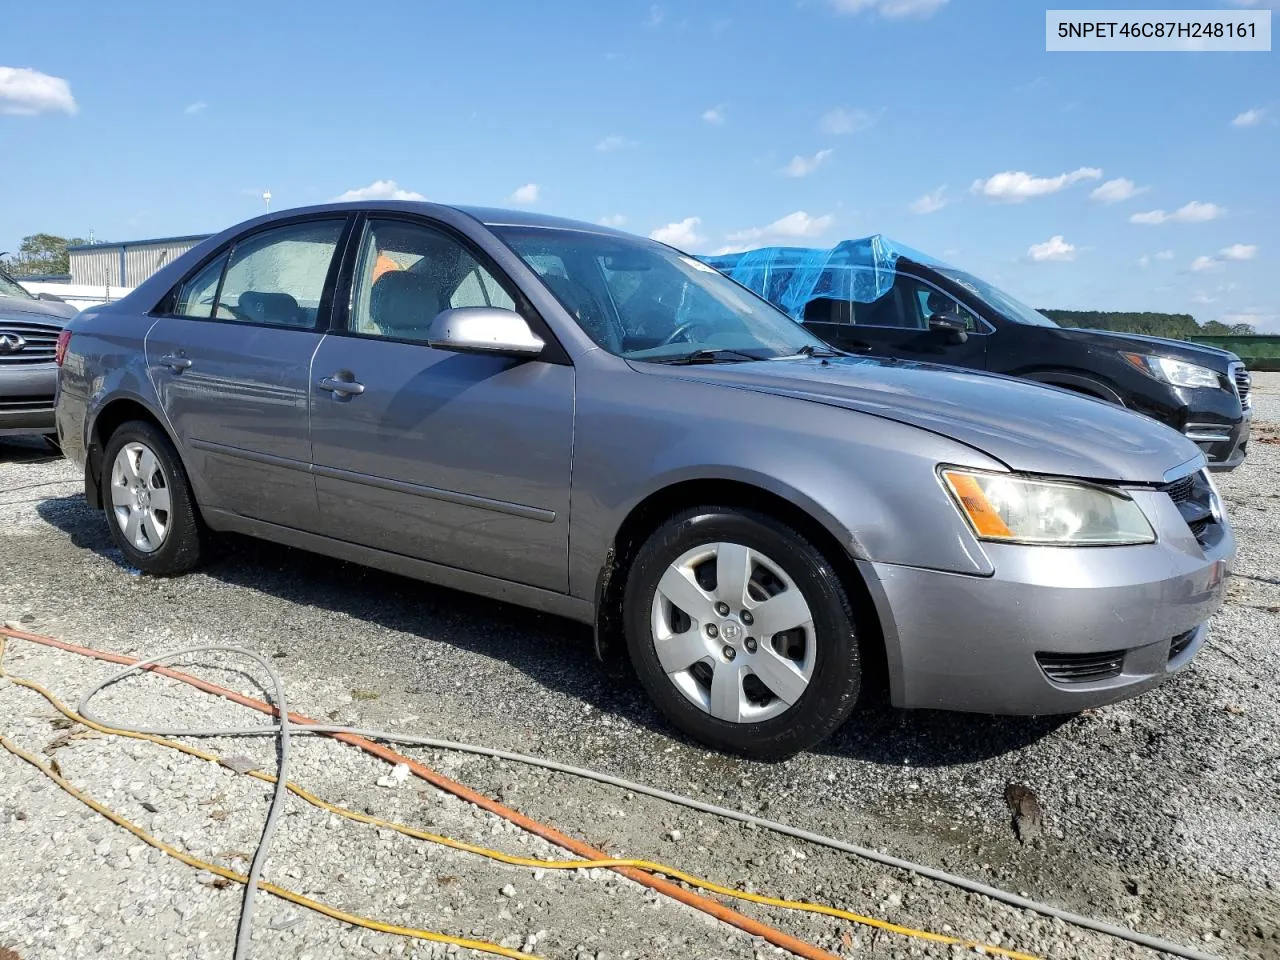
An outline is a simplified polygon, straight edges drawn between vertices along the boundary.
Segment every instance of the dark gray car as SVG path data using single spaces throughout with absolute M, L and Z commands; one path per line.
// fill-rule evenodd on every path
M 52 434 L 54 429 L 54 401 L 57 378 L 55 355 L 57 338 L 67 320 L 77 313 L 77 308 L 58 300 L 46 300 L 35 297 L 4 271 L 0 271 L 0 436 L 19 434 Z
M 207 240 L 117 303 L 83 312 L 72 324 L 58 396 L 58 432 L 127 561 L 151 574 L 179 574 L 201 561 L 210 531 L 242 532 L 593 623 L 601 646 L 623 638 L 640 680 L 673 723 L 709 745 L 771 759 L 824 739 L 865 694 L 883 687 L 897 706 L 1017 713 L 1068 712 L 1134 695 L 1184 667 L 1206 641 L 1205 623 L 1218 606 L 1235 543 L 1198 447 L 1168 427 L 1102 402 L 1010 378 L 837 354 L 764 301 L 700 262 L 670 248 L 605 228 L 528 214 L 411 203 L 358 203 L 309 208 L 262 217 Z

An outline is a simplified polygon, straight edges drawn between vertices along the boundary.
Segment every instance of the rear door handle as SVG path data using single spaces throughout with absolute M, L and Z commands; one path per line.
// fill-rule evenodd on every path
M 365 386 L 357 381 L 340 379 L 333 377 L 326 377 L 319 380 L 316 384 L 323 390 L 329 391 L 340 397 L 363 394 Z
M 171 368 L 174 373 L 180 373 L 193 365 L 193 361 L 184 355 L 176 354 L 166 354 L 160 358 L 160 363 Z

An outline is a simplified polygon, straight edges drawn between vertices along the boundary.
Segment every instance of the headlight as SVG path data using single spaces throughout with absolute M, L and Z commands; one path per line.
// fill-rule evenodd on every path
M 944 468 L 940 474 L 977 536 L 986 540 L 1054 545 L 1114 545 L 1149 543 L 1155 540 L 1154 531 L 1141 510 L 1133 500 L 1121 493 L 1083 484 L 1033 479 L 1006 474 Z
M 1133 365 L 1154 378 L 1176 386 L 1192 388 L 1221 388 L 1221 376 L 1212 369 L 1172 358 L 1143 355 L 1135 353 L 1122 353 L 1123 357 Z

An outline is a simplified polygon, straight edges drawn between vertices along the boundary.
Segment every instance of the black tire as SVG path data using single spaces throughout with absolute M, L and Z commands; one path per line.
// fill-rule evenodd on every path
M 743 509 L 708 506 L 684 510 L 659 526 L 640 549 L 628 573 L 623 606 L 624 627 L 631 660 L 644 687 L 666 717 L 689 736 L 716 749 L 766 761 L 782 760 L 823 741 L 846 719 L 858 700 L 862 675 L 859 645 L 847 591 L 827 558 L 797 531 L 767 515 Z M 656 651 L 650 612 L 659 582 L 670 565 L 690 549 L 717 542 L 739 544 L 762 553 L 783 569 L 801 592 L 812 614 L 816 651 L 812 676 L 802 695 L 779 715 L 757 722 L 731 722 L 715 717 L 684 695 L 663 669 Z
M 206 548 L 207 533 L 195 503 L 187 475 L 176 450 L 166 434 L 152 423 L 136 420 L 123 423 L 108 437 L 103 458 L 100 486 L 105 517 L 112 538 L 128 563 L 149 574 L 157 576 L 174 576 L 188 572 L 200 564 Z M 112 502 L 113 466 L 121 450 L 129 443 L 141 443 L 154 453 L 170 496 L 166 532 L 158 548 L 150 551 L 141 550 L 131 542 L 122 529 Z

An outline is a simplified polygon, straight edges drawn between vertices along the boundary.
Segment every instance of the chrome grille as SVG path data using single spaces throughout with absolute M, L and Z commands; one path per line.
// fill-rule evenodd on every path
M 43 412 L 52 409 L 54 402 L 54 395 L 38 395 L 7 396 L 0 394 L 0 412 L 17 413 Z
M 47 363 L 54 359 L 58 335 L 63 327 L 59 325 L 4 318 L 0 318 L 0 366 Z
M 1230 374 L 1241 403 L 1242 409 L 1247 410 L 1251 408 L 1250 390 L 1251 386 L 1251 376 L 1243 363 L 1235 362 L 1230 365 Z

